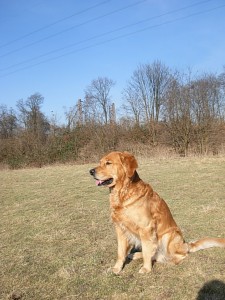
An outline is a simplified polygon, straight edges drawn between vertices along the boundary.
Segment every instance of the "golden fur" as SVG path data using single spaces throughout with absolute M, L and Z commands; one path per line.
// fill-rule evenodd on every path
M 143 258 L 143 265 L 139 272 L 144 273 L 150 272 L 154 261 L 178 264 L 187 256 L 189 252 L 193 252 L 210 247 L 225 247 L 225 239 L 213 238 L 205 238 L 195 242 L 190 243 L 186 243 L 183 238 L 181 231 L 177 225 L 165 201 L 153 190 L 151 186 L 140 179 L 136 170 L 138 166 L 137 162 L 133 155 L 126 152 L 112 152 L 100 159 L 100 164 L 89 172 L 96 180 L 97 185 L 103 185 L 110 188 L 110 197 L 111 217 L 116 229 L 118 245 L 118 255 L 116 263 L 112 270 L 116 275 L 122 270 L 127 256 L 132 259 Z M 139 247 L 143 252 L 129 253 L 132 247 Z

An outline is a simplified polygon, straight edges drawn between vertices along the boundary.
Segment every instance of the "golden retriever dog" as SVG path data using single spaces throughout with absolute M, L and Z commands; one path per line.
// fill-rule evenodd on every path
M 116 275 L 122 270 L 127 257 L 134 259 L 143 258 L 143 265 L 138 273 L 147 273 L 151 271 L 153 262 L 158 262 L 178 264 L 191 252 L 212 247 L 225 247 L 225 239 L 219 238 L 204 238 L 194 242 L 189 243 L 185 242 L 180 229 L 173 218 L 169 208 L 164 200 L 154 191 L 150 185 L 141 180 L 136 170 L 138 166 L 135 157 L 127 152 L 112 152 L 100 159 L 100 164 L 96 167 L 90 170 L 90 174 L 95 178 L 97 186 L 105 186 L 110 188 L 110 199 L 111 217 L 116 229 L 118 245 L 118 255 L 116 263 L 112 270 Z M 133 247 L 140 248 L 142 252 L 130 252 Z

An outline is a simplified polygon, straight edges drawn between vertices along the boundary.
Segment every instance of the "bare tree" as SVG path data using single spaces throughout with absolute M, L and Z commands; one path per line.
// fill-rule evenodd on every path
M 159 120 L 161 109 L 163 105 L 165 100 L 165 96 L 167 92 L 169 85 L 171 81 L 171 74 L 169 68 L 159 61 L 155 61 L 152 65 L 147 65 L 146 68 L 146 72 L 149 83 L 149 87 L 151 94 L 152 110 L 152 119 L 158 122 Z
M 139 96 L 138 90 L 133 87 L 131 81 L 128 85 L 128 87 L 124 89 L 123 94 L 123 95 L 125 102 L 122 107 L 124 111 L 125 111 L 127 116 L 129 116 L 134 119 L 134 123 L 136 126 L 140 126 L 141 120 L 142 109 L 141 100 Z
M 100 122 L 100 118 L 99 114 L 100 114 L 98 106 L 94 98 L 90 97 L 86 93 L 83 103 L 83 115 L 84 123 L 87 124 Z
M 223 105 L 224 99 L 221 93 L 221 83 L 217 76 L 213 74 L 204 74 L 193 83 L 193 96 L 192 105 L 193 115 L 193 119 L 195 126 L 195 135 L 199 148 L 200 153 L 207 153 L 209 150 L 210 142 L 210 138 L 217 127 L 218 122 L 223 118 Z
M 165 100 L 165 96 L 171 80 L 171 74 L 169 68 L 159 61 L 156 61 L 151 64 L 147 64 L 141 65 L 135 70 L 131 78 L 125 91 L 126 107 L 130 106 L 130 111 L 132 111 L 136 120 L 141 116 L 142 121 L 147 124 L 152 139 L 152 143 L 155 144 L 156 142 L 156 125 L 160 118 L 161 109 Z M 138 107 L 135 103 L 139 103 Z
M 180 75 L 175 78 L 170 87 L 167 97 L 165 109 L 165 120 L 174 146 L 182 155 L 187 155 L 191 143 L 197 145 L 197 152 L 202 154 L 208 153 L 210 149 L 215 152 L 216 144 L 219 145 L 219 136 L 218 131 L 221 126 L 221 122 L 223 119 L 223 111 L 224 98 L 221 92 L 221 83 L 217 76 L 212 74 L 204 74 L 197 78 L 193 78 L 189 70 L 189 74 Z
M 113 80 L 106 77 L 98 77 L 98 78 L 92 81 L 85 91 L 85 100 L 90 105 L 85 105 L 86 109 L 86 114 L 90 113 L 90 109 L 94 115 L 95 121 L 100 121 L 100 123 L 108 124 L 110 120 L 110 116 L 111 98 L 110 94 L 112 87 L 116 84 Z
M 17 118 L 15 113 L 13 109 L 8 109 L 5 105 L 1 105 L 0 108 L 0 138 L 9 138 L 15 135 L 18 124 L 17 123 Z
M 70 131 L 76 127 L 76 126 L 81 125 L 82 125 L 84 121 L 83 118 L 83 101 L 80 99 L 78 99 L 77 103 L 72 107 L 65 111 L 65 115 L 67 122 L 67 129 Z
M 218 77 L 219 82 L 220 86 L 220 90 L 221 106 L 221 114 L 223 117 L 223 121 L 225 117 L 225 64 L 223 67 L 223 71 Z
M 44 98 L 41 94 L 37 93 L 36 93 L 28 97 L 26 101 L 23 101 L 23 99 L 18 100 L 17 103 L 17 107 L 19 111 L 20 115 L 20 120 L 23 124 L 26 130 L 31 133 L 35 136 L 42 136 L 46 134 L 48 132 L 49 128 L 49 124 L 47 119 L 43 113 L 41 111 L 41 106 L 44 100 Z
M 165 125 L 166 124 L 170 138 L 176 151 L 178 151 L 182 155 L 187 156 L 191 140 L 192 125 L 191 110 L 191 93 L 192 89 L 189 80 L 189 75 L 187 80 L 186 76 L 176 73 L 176 77 L 174 79 L 171 83 L 167 95 L 165 105 L 164 113 L 164 117 L 166 121 Z

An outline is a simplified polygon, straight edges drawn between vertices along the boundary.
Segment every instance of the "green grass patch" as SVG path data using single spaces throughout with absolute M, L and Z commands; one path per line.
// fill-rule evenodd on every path
M 108 189 L 96 187 L 94 181 L 89 175 L 90 165 L 69 165 L 63 166 L 46 167 L 41 169 L 7 170 L 0 171 L 0 180 L 1 184 L 0 195 L 1 216 L 0 221 L 0 299 L 70 299 L 152 299 L 156 300 L 171 299 L 184 300 L 197 299 L 218 299 L 209 296 L 216 296 L 225 295 L 225 249 L 210 249 L 191 254 L 181 265 L 175 266 L 156 264 L 151 274 L 141 276 L 138 272 L 142 261 L 135 261 L 127 264 L 119 277 L 106 272 L 115 263 L 117 247 L 115 233 L 110 218 L 108 195 Z M 139 160 L 139 174 L 142 179 L 150 183 L 154 188 L 167 202 L 177 222 L 182 229 L 186 240 L 192 240 L 207 236 L 212 237 L 225 237 L 225 158 L 187 158 L 183 159 L 159 160 Z M 202 291 L 202 287 L 208 283 Z

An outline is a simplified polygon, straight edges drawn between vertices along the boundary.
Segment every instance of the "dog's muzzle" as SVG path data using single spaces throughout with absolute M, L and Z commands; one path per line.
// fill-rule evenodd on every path
M 96 173 L 95 169 L 91 169 L 89 172 L 91 176 L 93 176 L 96 181 L 96 185 L 99 186 L 105 186 L 109 185 L 113 182 L 113 178 L 109 178 L 105 180 L 101 180 L 97 178 L 96 177 Z

